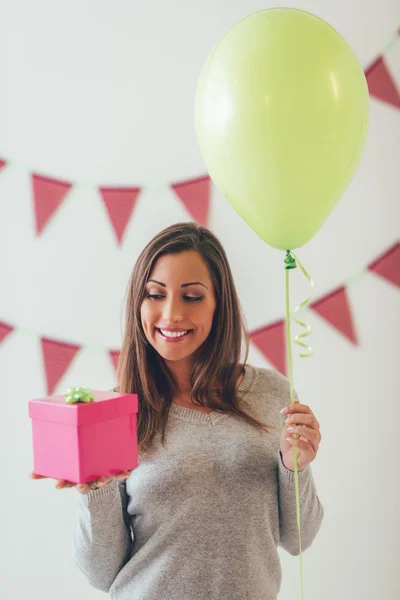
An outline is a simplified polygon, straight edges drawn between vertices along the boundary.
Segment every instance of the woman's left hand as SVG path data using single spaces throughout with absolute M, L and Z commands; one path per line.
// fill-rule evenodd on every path
M 280 449 L 282 454 L 282 460 L 285 467 L 294 472 L 294 467 L 293 446 L 296 446 L 298 471 L 304 470 L 316 457 L 322 437 L 320 433 L 320 426 L 311 409 L 307 406 L 302 404 L 296 399 L 295 402 L 281 412 L 287 416 L 283 431 L 282 432 Z M 293 434 L 297 434 L 298 438 L 292 438 Z

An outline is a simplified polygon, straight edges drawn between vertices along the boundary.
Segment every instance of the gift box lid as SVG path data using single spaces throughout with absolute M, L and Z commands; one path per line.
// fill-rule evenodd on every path
M 122 394 L 117 392 L 90 390 L 95 399 L 94 401 L 87 403 L 78 402 L 78 403 L 67 404 L 63 394 L 34 399 L 29 401 L 29 417 L 35 420 L 55 422 L 64 424 L 77 426 L 115 418 L 133 413 L 137 413 L 138 409 L 138 398 L 136 394 Z

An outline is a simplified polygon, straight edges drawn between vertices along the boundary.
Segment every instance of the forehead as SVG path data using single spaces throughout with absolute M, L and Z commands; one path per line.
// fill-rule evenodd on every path
M 199 280 L 203 283 L 210 282 L 210 277 L 207 265 L 201 255 L 194 251 L 184 251 L 177 254 L 165 254 L 158 258 L 154 265 L 149 277 L 157 279 L 166 284 L 175 282 L 182 283 Z

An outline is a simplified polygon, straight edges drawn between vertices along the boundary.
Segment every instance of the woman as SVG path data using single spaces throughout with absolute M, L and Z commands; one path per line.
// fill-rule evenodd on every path
M 253 367 L 247 364 L 248 340 L 234 283 L 226 255 L 220 243 L 210 231 L 191 223 L 181 223 L 163 230 L 147 245 L 138 258 L 128 287 L 125 334 L 118 369 L 119 390 L 139 394 L 138 425 L 139 465 L 132 471 L 79 486 L 79 521 L 74 540 L 74 560 L 92 585 L 119 600 L 276 600 L 281 585 L 281 568 L 277 550 L 278 544 L 294 555 L 300 554 L 296 515 L 292 447 L 297 445 L 301 510 L 302 550 L 310 546 L 320 527 L 323 513 L 309 466 L 316 456 L 321 438 L 318 422 L 309 408 L 299 403 L 291 406 L 288 379 L 273 370 Z M 57 487 L 72 487 L 72 483 L 59 481 Z M 245 348 L 244 362 L 240 362 L 243 341 Z

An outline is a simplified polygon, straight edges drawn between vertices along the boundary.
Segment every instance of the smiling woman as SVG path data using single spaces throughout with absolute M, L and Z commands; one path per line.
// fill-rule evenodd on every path
M 290 435 L 281 413 L 290 401 L 288 379 L 269 369 L 256 368 L 247 364 L 248 341 L 238 297 L 225 251 L 212 232 L 193 223 L 180 223 L 163 230 L 144 248 L 134 267 L 127 291 L 125 334 L 117 372 L 121 391 L 138 393 L 138 429 L 139 463 L 126 480 L 102 483 L 79 500 L 79 524 L 74 543 L 74 560 L 93 585 L 119 600 L 156 600 L 194 598 L 213 600 L 276 600 L 281 580 L 281 568 L 277 548 L 279 544 L 292 554 L 299 554 L 293 476 L 290 466 L 292 447 L 285 437 Z M 320 439 L 319 425 L 308 407 L 299 404 L 286 421 L 300 437 L 295 440 L 302 461 L 299 477 L 302 529 L 302 551 L 311 544 L 321 524 L 323 512 L 308 464 L 314 459 Z M 245 357 L 240 361 L 244 342 Z
M 239 406 L 236 390 L 243 374 L 243 366 L 240 362 L 243 341 L 245 348 L 244 365 L 247 359 L 249 342 L 240 305 L 227 256 L 220 242 L 209 230 L 194 223 L 179 223 L 162 231 L 149 242 L 136 261 L 128 287 L 125 334 L 118 367 L 119 389 L 123 391 L 134 390 L 139 395 L 138 440 L 140 452 L 149 449 L 153 439 L 160 428 L 164 444 L 170 406 L 176 404 L 209 413 L 214 410 L 232 413 L 260 428 L 268 431 L 268 426 L 254 418 Z

